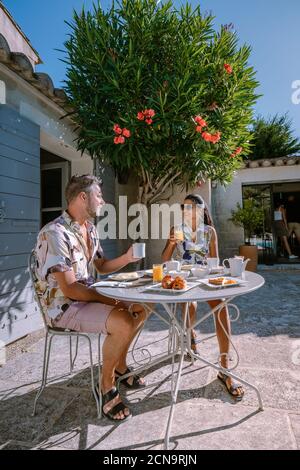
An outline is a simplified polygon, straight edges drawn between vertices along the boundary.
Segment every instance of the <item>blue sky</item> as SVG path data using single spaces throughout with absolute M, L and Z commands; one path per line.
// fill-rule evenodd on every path
M 252 45 L 252 53 L 250 61 L 257 72 L 257 78 L 261 85 L 258 91 L 264 95 L 259 100 L 255 108 L 256 112 L 265 116 L 288 112 L 293 122 L 296 133 L 300 138 L 300 105 L 292 104 L 292 82 L 300 79 L 300 35 L 299 31 L 300 11 L 300 0 L 288 0 L 284 2 L 280 0 L 203 0 L 199 2 L 194 0 L 193 5 L 200 4 L 203 10 L 211 10 L 214 15 L 216 29 L 222 24 L 233 23 L 238 34 L 241 44 L 246 43 Z M 58 60 L 63 56 L 54 50 L 61 49 L 69 29 L 63 20 L 71 21 L 72 15 L 72 10 L 80 9 L 83 4 L 90 9 L 92 5 L 92 0 L 53 0 L 49 1 L 33 0 L 4 0 L 3 2 L 30 40 L 34 48 L 39 52 L 44 64 L 39 66 L 36 70 L 48 72 L 58 88 L 64 78 L 64 64 Z M 111 1 L 105 0 L 101 3 L 105 10 Z

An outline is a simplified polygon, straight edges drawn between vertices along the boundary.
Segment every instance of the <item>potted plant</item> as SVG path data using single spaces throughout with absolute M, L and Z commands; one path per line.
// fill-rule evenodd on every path
M 253 236 L 259 234 L 263 226 L 263 216 L 264 218 L 263 210 L 257 204 L 254 199 L 251 198 L 244 200 L 242 207 L 238 202 L 237 204 L 237 209 L 232 211 L 232 216 L 229 220 L 233 222 L 235 225 L 244 227 L 245 237 L 245 244 L 239 247 L 239 253 L 240 255 L 250 259 L 250 260 L 247 266 L 247 270 L 252 271 L 256 271 L 257 266 L 258 254 L 258 250 L 256 245 L 251 245 L 250 241 Z

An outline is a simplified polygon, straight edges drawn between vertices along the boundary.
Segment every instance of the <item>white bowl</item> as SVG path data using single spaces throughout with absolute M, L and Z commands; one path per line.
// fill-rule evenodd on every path
M 207 268 L 195 267 L 196 268 L 192 268 L 191 271 L 193 276 L 199 279 L 203 278 L 207 275 L 209 274 L 209 270 Z

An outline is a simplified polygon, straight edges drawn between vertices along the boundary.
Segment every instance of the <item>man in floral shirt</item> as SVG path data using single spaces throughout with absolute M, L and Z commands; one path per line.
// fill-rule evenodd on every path
M 94 268 L 102 274 L 107 274 L 118 270 L 137 259 L 133 257 L 132 247 L 123 255 L 112 260 L 107 260 L 102 251 L 96 229 L 90 220 L 97 215 L 104 204 L 100 184 L 96 177 L 90 175 L 72 176 L 65 190 L 68 209 L 59 217 L 42 228 L 39 234 L 36 247 L 37 263 L 36 272 L 38 280 L 36 286 L 46 315 L 51 326 L 89 333 L 103 333 L 107 335 L 103 347 L 102 381 L 97 392 L 103 394 L 103 412 L 109 419 L 123 421 L 131 416 L 130 410 L 124 405 L 115 386 L 115 375 L 121 375 L 128 372 L 126 361 L 128 349 L 134 337 L 146 318 L 146 314 L 142 306 L 137 304 L 130 305 L 105 297 L 92 288 Z M 132 389 L 145 386 L 144 380 L 134 374 L 123 383 Z

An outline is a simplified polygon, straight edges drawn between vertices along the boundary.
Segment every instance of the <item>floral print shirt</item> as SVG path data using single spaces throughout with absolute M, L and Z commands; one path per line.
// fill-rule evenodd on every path
M 194 233 L 191 228 L 188 224 L 182 224 L 182 229 L 184 237 L 184 240 L 176 245 L 174 255 L 174 259 L 181 260 L 186 264 L 203 264 L 205 260 L 209 255 L 209 247 L 210 243 L 213 233 L 213 229 L 211 226 L 203 224 L 197 228 Z
M 59 272 L 73 271 L 78 282 L 88 285 L 93 284 L 94 261 L 99 258 L 103 258 L 103 252 L 100 245 L 97 231 L 94 225 L 88 221 L 86 223 L 87 235 L 89 241 L 87 246 L 81 232 L 79 224 L 71 218 L 65 210 L 60 216 L 43 227 L 39 233 L 35 250 L 37 263 L 36 268 L 36 276 L 38 280 L 36 284 L 36 289 L 45 312 L 53 320 L 60 314 L 66 311 L 69 306 L 73 301 L 65 296 L 61 290 L 53 274 Z

